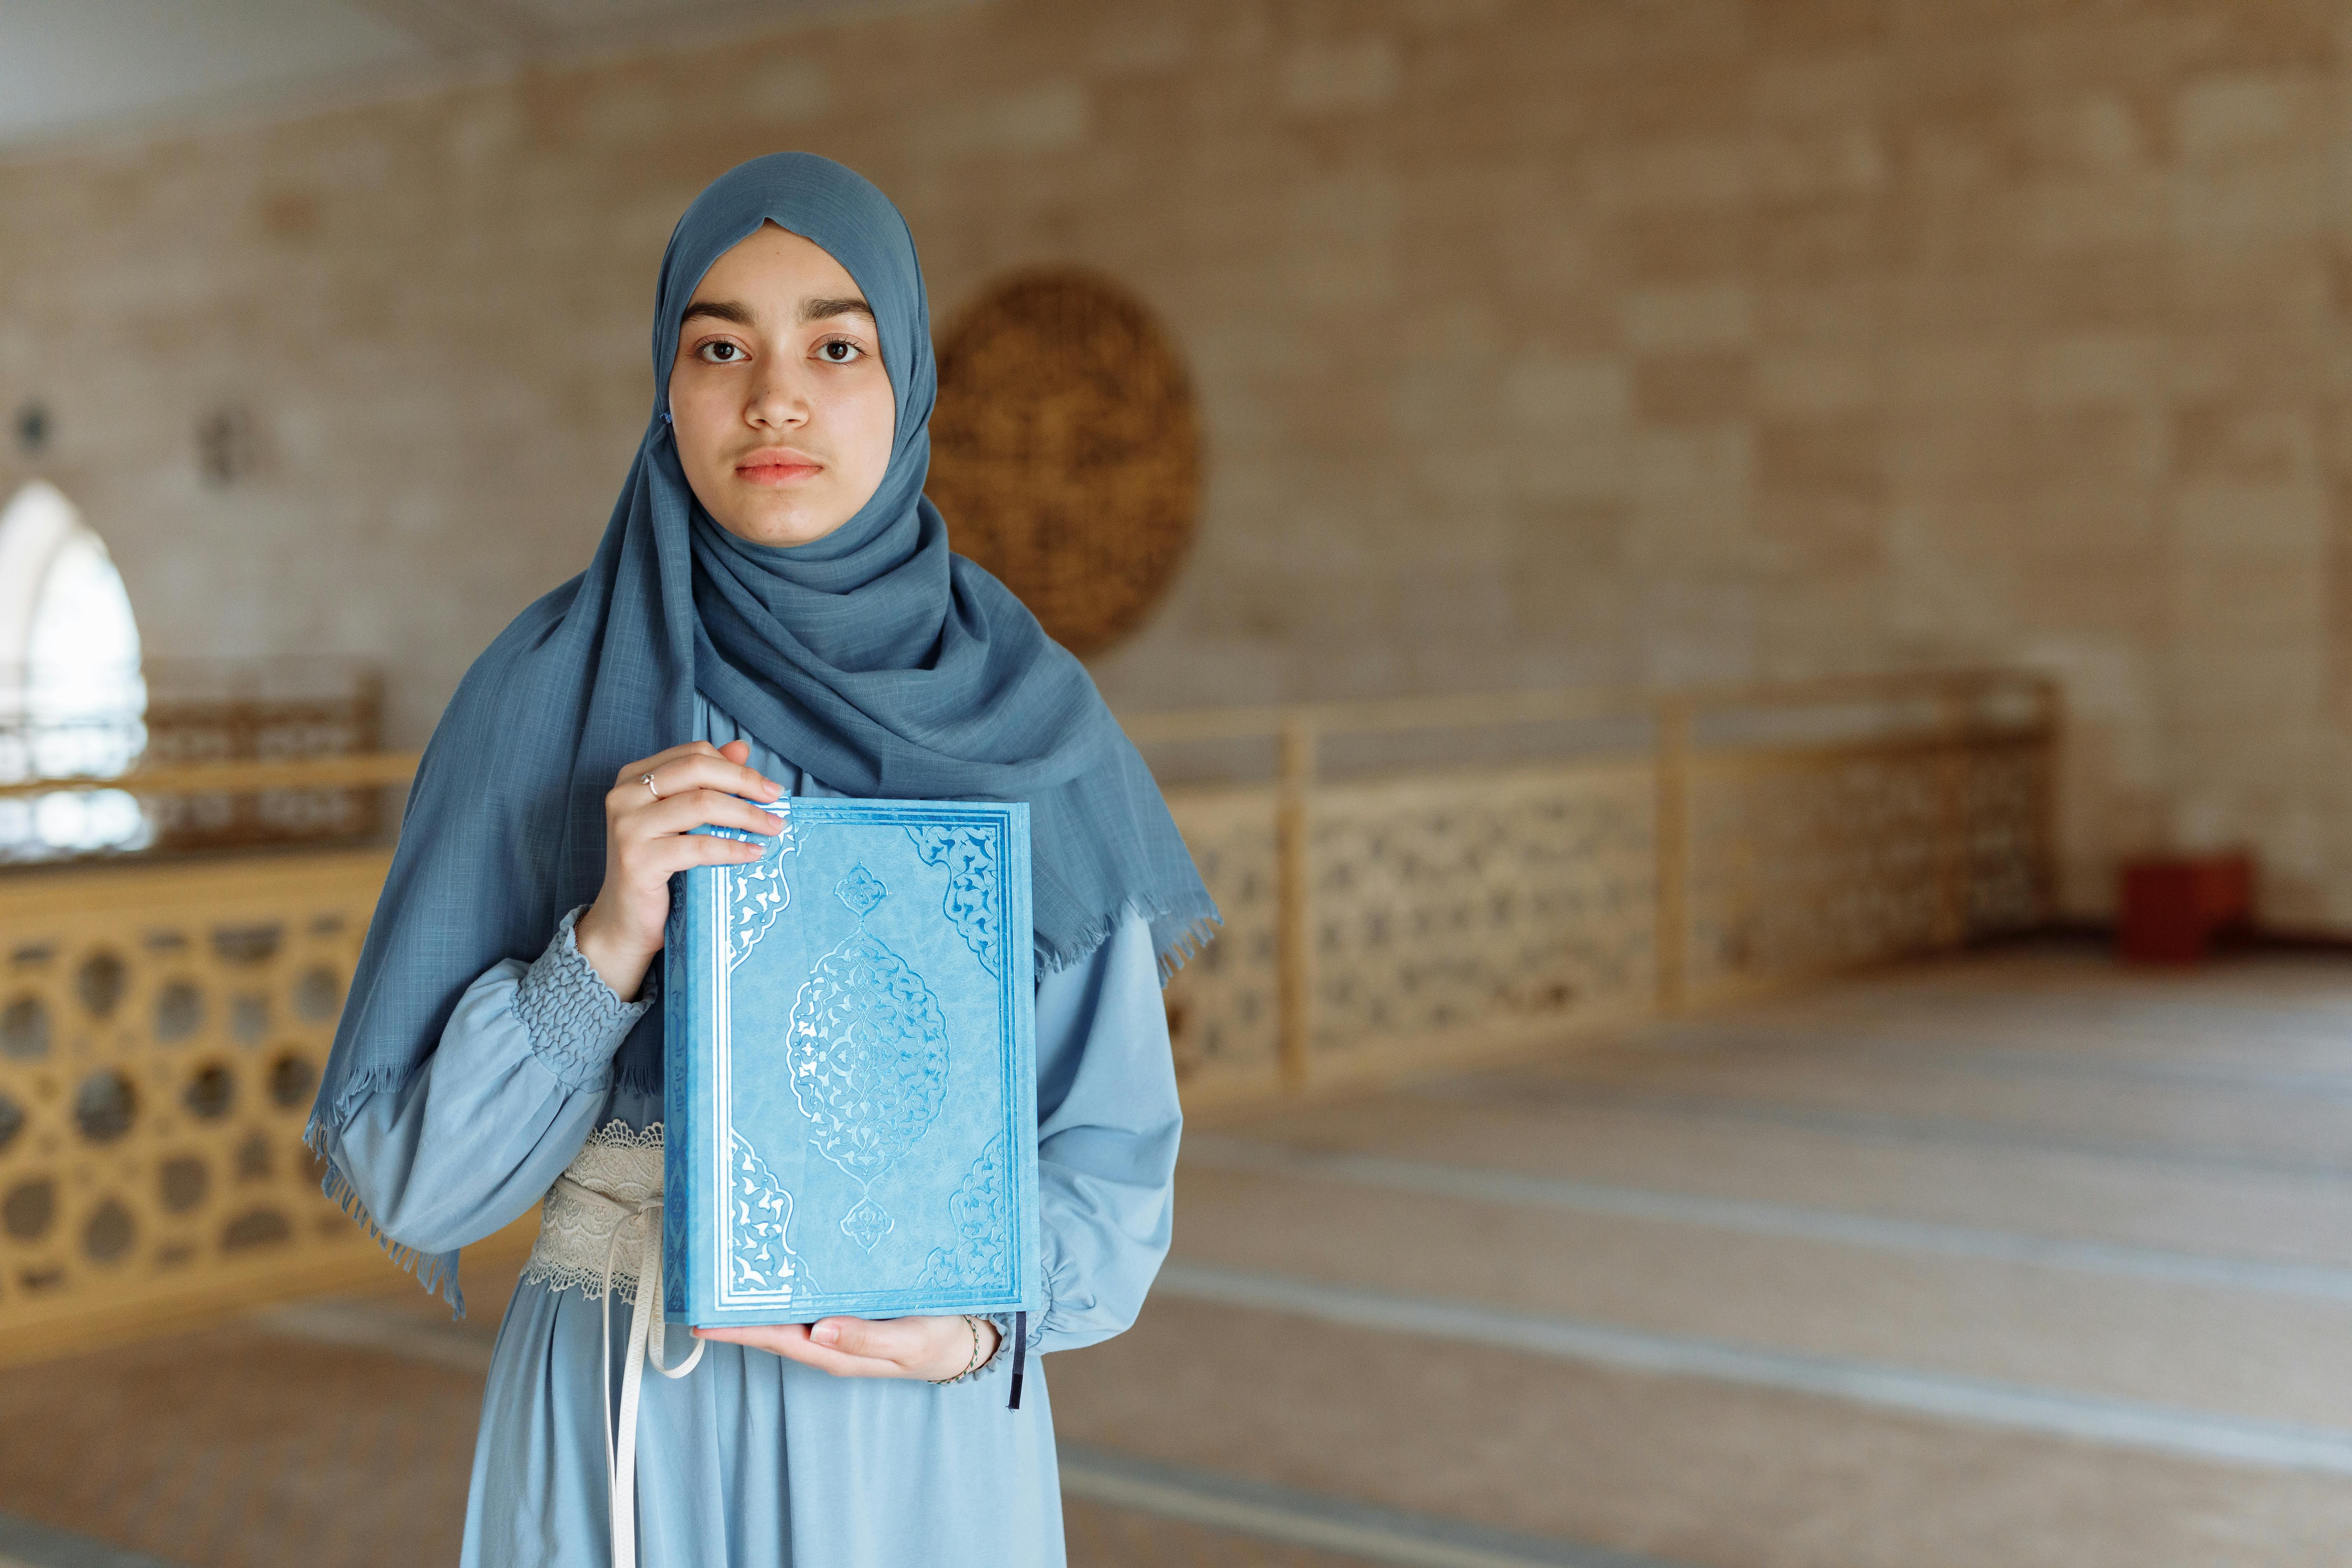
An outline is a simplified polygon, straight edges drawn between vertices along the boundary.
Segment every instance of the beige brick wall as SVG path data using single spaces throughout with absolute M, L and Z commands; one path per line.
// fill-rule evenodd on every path
M 2060 672 L 2072 704 L 2066 828 L 2069 902 L 2099 909 L 2116 854 L 2160 843 L 2256 845 L 2275 919 L 2351 928 L 2352 361 L 2339 323 L 2352 308 L 2352 30 L 2320 0 L 995 0 L 684 53 L 584 66 L 291 122 L 0 165 L 0 404 L 48 403 L 58 441 L 45 465 L 116 546 L 152 647 L 169 652 L 364 651 L 395 667 L 403 734 L 419 735 L 467 658 L 523 601 L 577 569 L 600 529 L 646 408 L 646 308 L 666 231 L 701 183 L 745 155 L 803 145 L 864 169 L 908 212 L 943 315 L 1007 266 L 1075 258 L 1125 277 L 1167 318 L 1199 378 L 1212 465 L 1199 550 L 1160 615 L 1097 668 L 1112 700 L 1130 707 L 1597 681 L 1678 681 L 1991 659 Z M 227 490 L 200 482 L 191 432 L 208 408 L 251 409 L 262 468 Z

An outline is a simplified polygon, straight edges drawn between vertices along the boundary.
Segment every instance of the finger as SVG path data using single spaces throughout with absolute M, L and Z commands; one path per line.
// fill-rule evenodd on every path
M 712 1328 L 696 1331 L 701 1336 L 750 1344 L 815 1364 L 861 1365 L 871 1374 L 894 1375 L 907 1371 L 907 1354 L 921 1350 L 921 1320 L 872 1321 L 849 1318 L 832 1318 L 809 1325 L 787 1324 Z
M 719 755 L 720 751 L 704 740 L 677 745 L 626 764 L 615 774 L 615 787 L 639 784 L 644 774 L 687 757 L 696 755 Z
M 638 806 L 626 806 L 614 824 L 626 837 L 646 837 L 685 833 L 704 826 L 735 828 L 771 837 L 782 833 L 783 818 L 740 797 L 713 789 L 696 789 Z
M 631 763 L 617 775 L 610 796 L 617 801 L 640 794 L 664 797 L 693 787 L 719 787 L 751 799 L 773 800 L 785 795 L 782 786 L 708 742 L 697 742 Z M 646 778 L 654 779 L 654 792 L 645 791 Z M 748 753 L 748 744 L 730 743 Z
M 747 765 L 715 751 L 677 758 L 664 765 L 656 776 L 656 784 L 666 795 L 683 787 L 714 787 L 746 795 L 772 799 L 783 793 L 780 784 Z
M 825 1318 L 810 1326 L 809 1338 L 813 1343 L 855 1356 L 886 1360 L 906 1366 L 920 1357 L 926 1346 L 922 1320 L 870 1321 L 846 1317 Z
M 625 875 L 660 881 L 678 872 L 698 867 L 743 864 L 761 858 L 765 852 L 763 846 L 713 835 L 683 834 L 656 837 L 629 847 L 625 863 Z
M 808 1334 L 807 1326 L 793 1324 L 762 1324 L 740 1326 L 717 1326 L 693 1329 L 692 1332 L 698 1338 L 774 1351 L 792 1343 L 805 1343 Z
M 907 1370 L 894 1362 L 849 1355 L 811 1343 L 805 1325 L 762 1325 L 747 1327 L 696 1329 L 694 1332 L 698 1338 L 739 1344 L 765 1351 L 836 1376 L 876 1378 L 904 1377 Z
M 773 800 L 784 794 L 782 785 L 747 766 L 715 752 L 681 756 L 652 771 L 656 789 L 664 798 L 696 788 L 709 788 L 762 802 Z M 621 789 L 634 784 L 642 792 L 642 774 L 623 781 Z

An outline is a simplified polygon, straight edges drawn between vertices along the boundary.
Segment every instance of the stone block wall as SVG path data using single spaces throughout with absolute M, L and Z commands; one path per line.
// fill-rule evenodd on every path
M 2352 21 L 2307 0 L 990 0 L 571 66 L 335 112 L 0 163 L 0 404 L 46 403 L 58 437 L 41 463 L 115 547 L 152 648 L 173 654 L 352 651 L 393 666 L 398 738 L 418 740 L 469 658 L 520 606 L 585 561 L 646 418 L 651 279 L 670 224 L 704 181 L 746 155 L 806 146 L 865 170 L 908 213 L 942 317 L 1002 269 L 1045 259 L 1103 267 L 1153 302 L 1191 359 L 1208 434 L 1208 500 L 1194 559 L 1159 615 L 1097 666 L 1108 695 L 1128 708 L 1598 682 L 1675 682 L 1991 661 L 2049 668 L 2067 689 L 2066 899 L 2100 910 L 2119 854 L 2165 845 L 2252 844 L 2274 921 L 2352 929 Z M 250 420 L 255 471 L 226 488 L 202 478 L 194 429 L 224 406 Z

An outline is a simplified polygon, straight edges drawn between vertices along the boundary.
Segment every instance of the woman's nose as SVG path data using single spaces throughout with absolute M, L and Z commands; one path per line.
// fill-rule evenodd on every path
M 806 421 L 808 415 L 808 401 L 799 377 L 787 371 L 764 375 L 754 387 L 747 416 L 752 423 L 766 426 L 796 426 Z

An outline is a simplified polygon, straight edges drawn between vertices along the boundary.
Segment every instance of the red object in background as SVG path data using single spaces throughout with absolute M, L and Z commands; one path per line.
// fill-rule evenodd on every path
M 2205 957 L 2215 936 L 2252 923 L 2253 875 L 2251 857 L 2242 854 L 2144 859 L 2126 863 L 2122 875 L 2120 947 L 2126 961 L 2158 964 L 2193 964 Z

